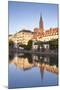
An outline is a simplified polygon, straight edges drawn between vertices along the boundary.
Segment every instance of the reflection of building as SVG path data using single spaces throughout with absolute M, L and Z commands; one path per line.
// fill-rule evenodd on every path
M 10 63 L 17 65 L 15 66 L 24 70 L 27 70 L 33 67 L 33 64 L 31 64 L 28 62 L 28 58 L 24 58 L 22 57 L 18 58 L 17 56 L 17 60 L 15 56 L 14 61 L 13 59 Z
M 29 64 L 29 60 L 26 56 L 25 58 L 23 57 L 17 57 L 17 55 L 14 59 L 9 62 L 9 63 L 14 64 L 15 64 L 17 68 L 20 68 L 24 70 L 28 70 L 34 67 L 38 67 L 40 70 L 41 75 L 41 79 L 43 79 L 44 74 L 44 70 L 57 74 L 58 74 L 58 67 L 55 65 L 51 65 L 50 66 L 48 57 L 42 58 L 41 56 L 39 60 L 39 57 L 37 61 L 36 59 L 38 58 L 36 57 L 32 57 L 32 61 L 34 62 L 30 63 Z
M 27 45 L 29 40 L 33 39 L 32 38 L 33 32 L 32 32 L 28 30 L 22 30 L 13 35 L 13 38 L 12 36 L 8 38 L 10 39 L 14 41 L 14 42 L 17 41 L 17 43 L 24 44 L 26 44 Z
M 41 77 L 42 81 L 43 80 L 44 74 L 44 69 L 45 69 L 41 63 L 40 69 Z

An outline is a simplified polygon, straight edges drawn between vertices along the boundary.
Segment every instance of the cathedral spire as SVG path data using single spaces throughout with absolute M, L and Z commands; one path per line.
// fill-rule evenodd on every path
M 40 30 L 44 30 L 43 19 L 41 14 L 40 16 L 39 27 Z

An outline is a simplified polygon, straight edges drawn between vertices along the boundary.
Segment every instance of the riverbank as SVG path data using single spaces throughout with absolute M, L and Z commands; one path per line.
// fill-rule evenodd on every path
M 30 50 L 32 51 L 18 51 L 18 53 L 28 53 L 35 54 L 46 55 L 59 55 L 57 54 L 59 53 L 55 52 L 50 51 L 52 52 L 47 51 L 41 52 L 43 51 L 34 51 Z
M 9 55 L 11 52 L 11 54 L 15 53 L 19 53 L 17 54 L 22 53 L 26 53 L 33 54 L 46 55 L 58 55 L 58 52 L 56 51 L 50 50 L 46 51 L 42 51 L 30 50 L 26 50 L 14 49 L 10 49 L 9 51 Z

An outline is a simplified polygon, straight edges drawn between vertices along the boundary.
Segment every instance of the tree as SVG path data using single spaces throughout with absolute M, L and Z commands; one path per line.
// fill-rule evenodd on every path
M 49 41 L 50 49 L 58 49 L 58 39 L 54 39 L 54 40 Z
M 28 50 L 32 49 L 32 42 L 34 41 L 30 40 L 28 42 L 27 49 L 30 49 Z
M 14 42 L 11 40 L 9 40 L 9 47 L 13 48 L 14 46 Z

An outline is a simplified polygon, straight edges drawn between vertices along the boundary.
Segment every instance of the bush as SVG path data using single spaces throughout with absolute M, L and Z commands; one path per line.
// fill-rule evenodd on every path
M 11 40 L 9 40 L 9 47 L 13 48 L 14 46 L 14 42 Z
M 28 50 L 32 49 L 32 42 L 34 41 L 30 40 L 28 42 L 27 48 Z
M 54 39 L 54 40 L 49 41 L 50 49 L 58 49 L 58 39 Z

